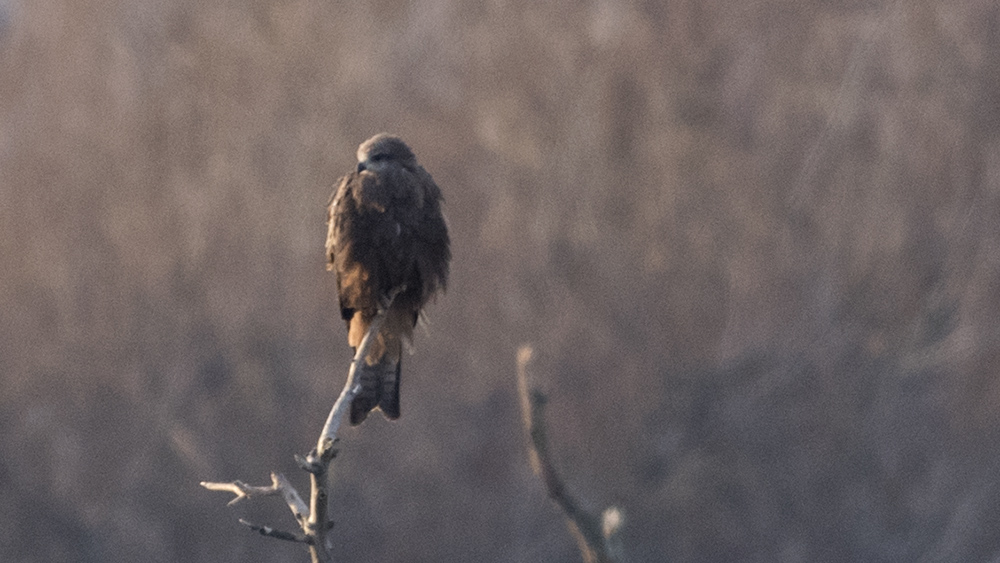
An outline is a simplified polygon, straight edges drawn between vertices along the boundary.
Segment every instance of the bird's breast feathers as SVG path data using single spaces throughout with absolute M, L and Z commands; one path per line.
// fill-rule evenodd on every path
M 353 196 L 359 208 L 384 213 L 393 209 L 422 209 L 428 197 L 428 186 L 431 182 L 426 174 L 415 173 L 405 168 L 387 170 L 381 173 L 366 170 L 352 175 L 348 181 Z

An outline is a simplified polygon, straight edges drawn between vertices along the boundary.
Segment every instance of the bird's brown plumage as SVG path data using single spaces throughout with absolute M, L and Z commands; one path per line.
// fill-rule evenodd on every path
M 418 164 L 410 148 L 397 136 L 378 134 L 359 146 L 357 169 L 339 180 L 328 207 L 328 234 L 326 246 L 330 269 L 336 272 L 341 314 L 348 326 L 348 343 L 355 348 L 359 345 L 376 313 L 393 291 L 398 291 L 366 359 L 357 373 L 362 388 L 351 405 L 350 424 L 360 424 L 370 411 L 378 406 L 389 419 L 399 418 L 399 389 L 402 348 L 411 341 L 413 329 L 425 304 L 446 286 L 450 260 L 449 239 L 441 208 L 442 196 L 431 176 Z

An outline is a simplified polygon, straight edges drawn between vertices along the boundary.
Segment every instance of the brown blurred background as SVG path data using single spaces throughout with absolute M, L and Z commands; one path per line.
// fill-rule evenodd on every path
M 353 166 L 357 143 L 382 130 L 402 134 L 444 190 L 454 245 L 453 279 L 404 368 L 403 419 L 344 430 L 335 468 L 335 551 L 342 561 L 579 562 L 563 520 L 528 467 L 515 394 L 515 350 L 530 341 L 539 356 L 533 368 L 548 390 L 557 462 L 583 503 L 594 511 L 614 503 L 626 511 L 625 548 L 632 561 L 987 561 L 1000 556 L 1000 9 L 994 1 L 714 0 L 538 2 L 246 0 L 0 0 L 0 561 L 193 562 L 306 561 L 303 547 L 250 535 L 236 517 L 292 528 L 288 509 L 272 498 L 227 508 L 228 496 L 200 489 L 198 481 L 241 479 L 264 485 L 272 468 L 307 486 L 291 456 L 309 451 L 345 376 L 350 353 L 337 313 L 333 275 L 324 270 L 325 206 L 333 181 Z

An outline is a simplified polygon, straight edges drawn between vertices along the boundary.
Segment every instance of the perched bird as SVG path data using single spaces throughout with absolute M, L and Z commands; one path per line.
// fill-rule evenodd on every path
M 441 211 L 442 195 L 430 174 L 418 164 L 412 151 L 399 137 L 382 133 L 362 142 L 357 152 L 357 169 L 340 179 L 328 205 L 327 268 L 336 273 L 341 315 L 348 325 L 348 344 L 356 350 L 380 308 L 386 304 L 390 295 L 396 293 L 374 343 L 356 373 L 361 389 L 351 405 L 350 424 L 359 425 L 373 408 L 379 408 L 389 420 L 400 417 L 400 378 L 402 349 L 411 344 L 413 331 L 423 308 L 436 293 L 445 289 L 449 272 L 450 244 L 446 224 Z

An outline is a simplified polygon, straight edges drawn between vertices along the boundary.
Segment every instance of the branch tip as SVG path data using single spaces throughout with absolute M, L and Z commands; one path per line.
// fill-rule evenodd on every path
M 533 354 L 533 347 L 529 344 L 524 344 L 518 349 L 517 358 L 517 362 L 519 366 L 525 366 L 531 361 Z

